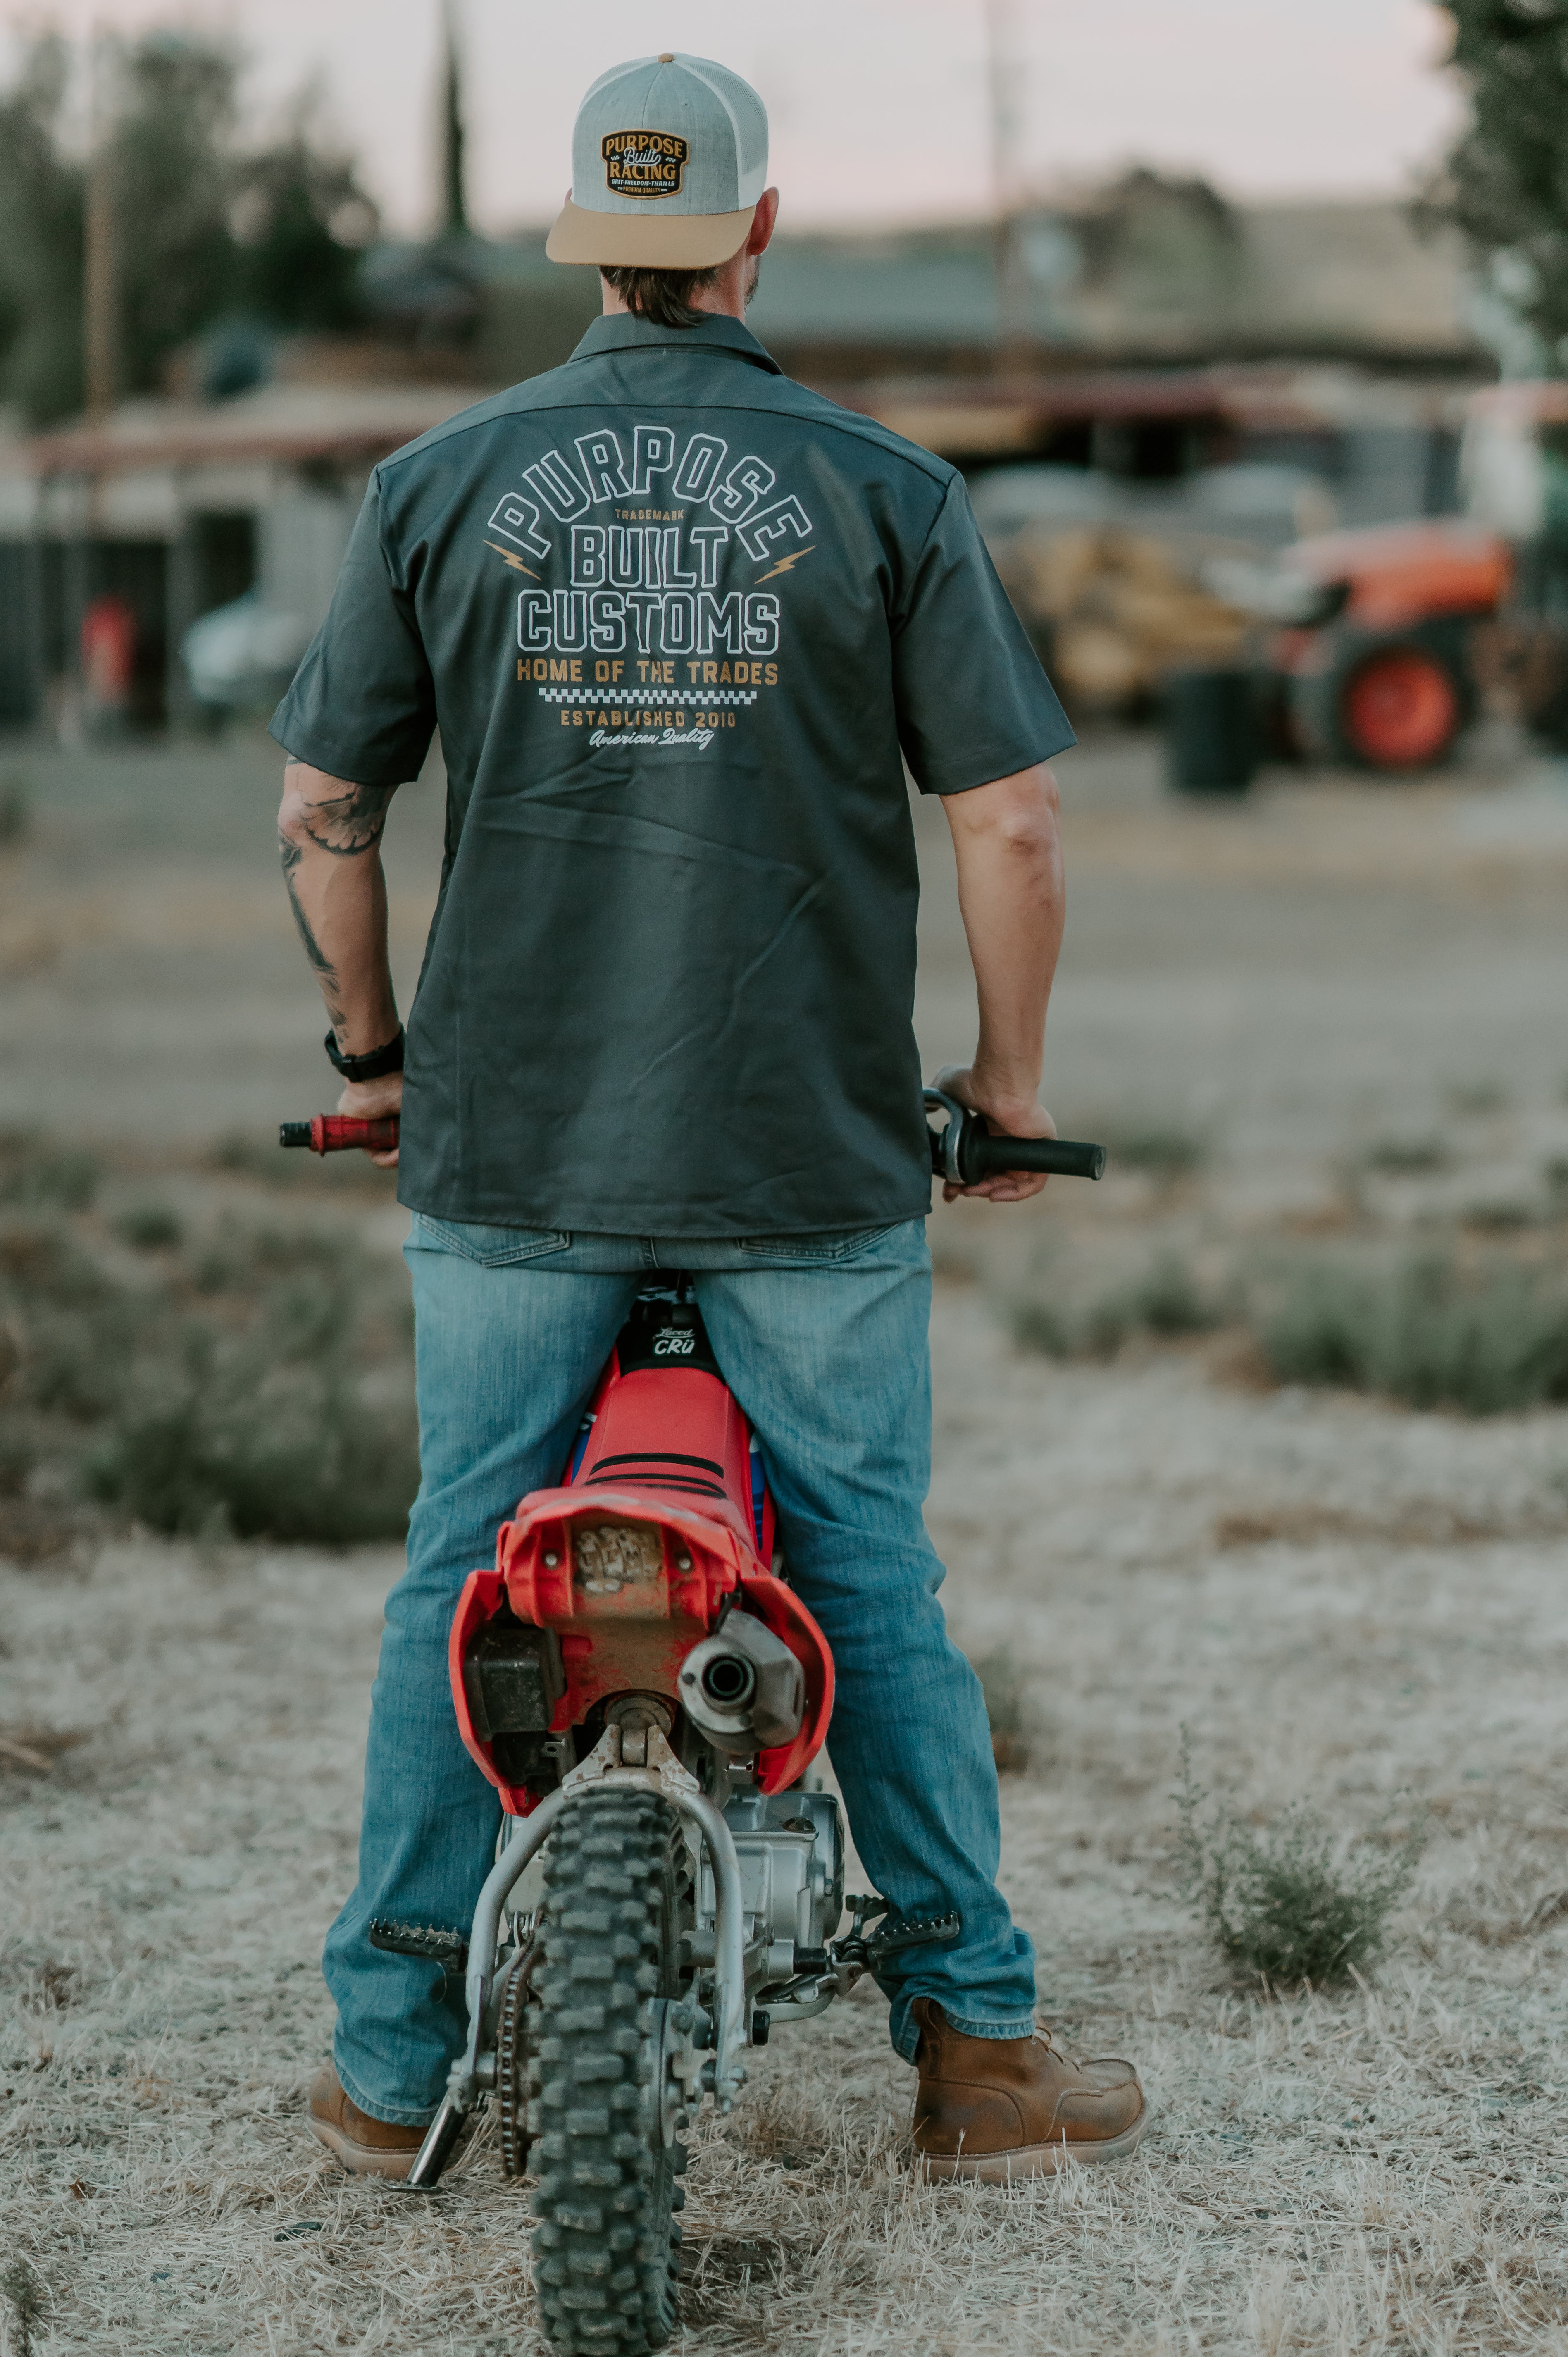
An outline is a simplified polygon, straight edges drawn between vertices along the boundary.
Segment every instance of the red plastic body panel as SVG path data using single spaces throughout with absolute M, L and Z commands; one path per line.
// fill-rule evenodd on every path
M 512 1787 L 499 1774 L 487 1746 L 474 1729 L 462 1669 L 469 1639 L 499 1610 L 505 1593 L 503 1579 L 495 1569 L 471 1571 L 460 1594 L 449 1634 L 448 1656 L 450 1683 L 461 1741 L 488 1781 L 499 1792 L 506 1813 L 526 1816 L 538 1803 L 526 1787 Z
M 1300 540 L 1286 552 L 1285 563 L 1317 582 L 1348 581 L 1350 592 L 1343 618 L 1366 630 L 1396 630 L 1441 615 L 1488 615 L 1498 610 L 1508 592 L 1512 576 L 1512 555 L 1498 535 L 1460 519 L 1433 519 L 1347 530 Z M 1298 668 L 1287 656 L 1281 668 Z
M 551 1723 L 555 1733 L 581 1724 L 595 1705 L 627 1692 L 655 1693 L 677 1704 L 679 1669 L 688 1652 L 710 1631 L 727 1597 L 756 1615 L 795 1652 L 804 1674 L 807 1707 L 794 1741 L 759 1753 L 757 1781 L 767 1793 L 789 1787 L 822 1746 L 831 1719 L 834 1680 L 831 1649 L 807 1608 L 768 1568 L 774 1527 L 771 1500 L 763 1498 L 761 1555 L 752 1514 L 750 1427 L 722 1379 L 694 1368 L 637 1368 L 623 1375 L 614 1355 L 591 1405 L 591 1433 L 574 1477 L 556 1488 L 532 1492 L 499 1533 L 495 1568 L 469 1575 L 452 1625 L 449 1657 L 453 1697 L 462 1740 L 512 1814 L 527 1814 L 535 1796 L 503 1781 L 473 1726 L 462 1676 L 466 1647 L 505 1599 L 519 1618 L 560 1637 L 567 1685 Z M 647 1535 L 636 1574 L 615 1587 L 583 1577 L 578 1535 L 606 1523 L 639 1525 Z

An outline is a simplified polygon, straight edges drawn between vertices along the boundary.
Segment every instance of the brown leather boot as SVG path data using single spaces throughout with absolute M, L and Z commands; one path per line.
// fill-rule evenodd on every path
M 312 2132 L 350 2172 L 405 2179 L 425 2136 L 424 2128 L 384 2123 L 362 2112 L 347 2094 L 331 2065 L 319 2073 L 308 2093 L 308 2124 Z
M 1048 2032 L 1039 2029 L 1027 2039 L 993 2040 L 968 2035 L 952 2027 L 935 2000 L 919 1999 L 911 2009 L 921 2031 L 916 2059 L 919 2077 L 913 2122 L 914 2164 L 930 2178 L 1005 2182 L 1014 2178 L 1057 2171 L 1069 2161 L 1107 2162 L 1130 2157 L 1142 2136 L 1148 2115 L 1134 2067 L 1121 2060 L 1070 2061 L 1056 2048 Z

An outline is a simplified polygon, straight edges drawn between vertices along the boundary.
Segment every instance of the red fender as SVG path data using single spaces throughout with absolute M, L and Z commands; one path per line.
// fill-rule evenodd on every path
M 755 1519 L 751 1429 L 722 1378 L 700 1366 L 633 1364 L 623 1373 L 617 1349 L 591 1402 L 584 1439 L 563 1485 L 530 1493 L 499 1532 L 495 1568 L 469 1575 L 451 1631 L 448 1665 L 461 1739 L 511 1814 L 526 1814 L 537 1803 L 528 1789 L 506 1783 L 473 1726 L 462 1674 L 467 1650 L 478 1631 L 507 1601 L 519 1619 L 558 1635 L 567 1684 L 551 1722 L 554 1733 L 580 1725 L 592 1707 L 627 1692 L 656 1693 L 678 1708 L 678 1673 L 687 1654 L 713 1628 L 726 1599 L 736 1597 L 790 1648 L 804 1673 L 806 1699 L 801 1728 L 790 1743 L 761 1751 L 756 1767 L 759 1787 L 769 1794 L 794 1784 L 826 1739 L 833 1704 L 834 1667 L 826 1639 L 801 1600 L 767 1568 L 773 1542 L 773 1506 L 765 1491 Z M 606 1525 L 625 1534 L 618 1541 L 581 1545 Z

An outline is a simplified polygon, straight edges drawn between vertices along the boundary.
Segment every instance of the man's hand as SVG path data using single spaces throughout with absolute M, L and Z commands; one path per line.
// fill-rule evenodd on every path
M 993 1084 L 989 1086 L 977 1067 L 945 1067 L 937 1076 L 935 1085 L 983 1117 L 993 1135 L 1054 1138 L 1058 1135 L 1053 1119 L 1036 1099 L 1011 1095 Z M 1020 1171 L 998 1173 L 967 1188 L 943 1181 L 943 1201 L 951 1201 L 961 1196 L 979 1196 L 996 1202 L 1020 1201 L 1039 1193 L 1047 1183 L 1047 1174 Z
M 972 1064 L 940 1074 L 938 1084 L 984 1120 L 993 1134 L 1055 1137 L 1056 1125 L 1037 1102 L 1047 1001 L 1062 936 L 1064 899 L 1057 788 L 1048 768 L 1040 766 L 943 799 L 954 843 L 961 908 L 975 974 L 980 1019 L 979 1045 Z M 966 1189 L 944 1184 L 944 1200 L 964 1193 L 999 1202 L 1019 1201 L 1037 1194 L 1047 1182 L 1043 1173 L 1001 1173 Z
M 372 1118 L 400 1113 L 404 1084 L 402 1071 L 367 1082 L 345 1082 L 335 1110 L 338 1114 L 362 1118 Z M 381 1168 L 395 1168 L 399 1160 L 399 1149 L 394 1147 L 385 1152 L 363 1149 L 373 1163 Z

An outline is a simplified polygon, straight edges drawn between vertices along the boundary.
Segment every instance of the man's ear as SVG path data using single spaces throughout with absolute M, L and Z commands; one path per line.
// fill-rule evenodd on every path
M 758 256 L 766 250 L 773 235 L 777 221 L 780 192 L 775 188 L 765 190 L 757 204 L 745 250 L 748 257 Z

